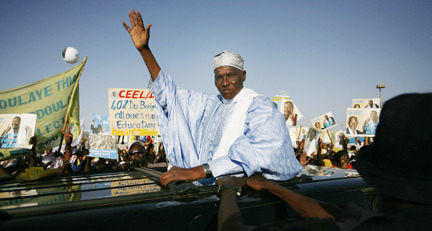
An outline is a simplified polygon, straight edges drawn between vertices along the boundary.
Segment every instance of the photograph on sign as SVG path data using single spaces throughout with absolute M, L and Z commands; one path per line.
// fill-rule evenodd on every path
M 347 108 L 346 123 L 347 126 L 345 132 L 348 137 L 357 136 L 368 136 L 370 137 L 375 135 L 376 128 L 379 122 L 380 109 L 365 109 Z
M 109 126 L 109 122 L 108 115 L 98 114 L 94 113 L 96 114 L 93 114 L 93 117 L 90 128 L 90 134 L 96 134 L 109 135 L 110 133 Z
M 29 143 L 30 138 L 35 135 L 34 134 L 36 123 L 36 114 L 0 114 L 0 148 L 4 149 L 17 148 L 22 148 L 29 149 L 32 147 Z
M 331 128 L 337 125 L 332 113 L 333 112 L 329 112 L 322 115 L 311 120 L 311 122 L 313 126 L 314 127 L 322 130 Z
M 116 139 L 112 137 L 114 136 L 109 135 L 89 134 L 88 143 L 88 145 L 90 153 L 89 155 L 93 157 L 107 158 L 110 159 L 117 159 L 118 156 L 117 151 Z
M 352 108 L 380 108 L 380 99 L 378 98 L 371 98 L 367 99 L 352 99 Z
M 318 144 L 318 140 L 321 134 L 321 130 L 313 127 L 309 127 L 305 142 L 304 148 L 304 152 L 309 156 L 313 153 L 316 153 L 316 149 Z
M 287 126 L 296 126 L 298 122 L 303 116 L 302 114 L 294 102 L 295 101 L 293 101 L 286 97 L 282 97 L 281 100 L 279 111 L 284 114 L 284 116 L 286 123 Z

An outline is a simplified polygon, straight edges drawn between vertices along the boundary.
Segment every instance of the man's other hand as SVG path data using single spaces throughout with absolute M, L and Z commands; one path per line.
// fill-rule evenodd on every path
M 164 173 L 160 176 L 160 181 L 162 185 L 166 187 L 170 182 L 178 180 L 193 181 L 207 177 L 205 175 L 205 174 L 203 166 L 199 166 L 192 168 L 182 168 L 174 166 L 168 171 Z

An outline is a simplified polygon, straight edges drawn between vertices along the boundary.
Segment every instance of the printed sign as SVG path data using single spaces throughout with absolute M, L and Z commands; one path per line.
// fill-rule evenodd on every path
M 93 114 L 93 118 L 91 124 L 90 130 L 90 134 L 97 134 L 108 135 L 110 134 L 109 125 L 108 115 L 98 114 Z
M 112 159 L 117 159 L 118 156 L 117 151 L 116 138 L 113 138 L 113 136 L 109 135 L 89 134 L 88 142 L 90 154 L 89 155 L 93 157 L 96 157 Z
M 346 135 L 350 137 L 355 136 L 368 136 L 370 137 L 375 135 L 376 128 L 379 122 L 379 115 L 381 109 L 363 109 L 347 108 L 346 131 L 345 130 Z
M 112 135 L 121 136 L 119 135 L 130 136 L 139 134 L 141 136 L 158 136 L 159 130 L 157 119 L 156 104 L 153 94 L 147 89 L 135 89 L 113 88 L 109 88 L 109 122 Z
M 380 108 L 380 99 L 378 98 L 370 98 L 368 99 L 352 99 L 352 107 L 355 108 Z
M 30 138 L 35 135 L 34 134 L 36 123 L 36 114 L 0 114 L 0 148 L 4 149 L 9 148 L 22 148 L 31 149 L 31 145 L 29 143 Z
M 289 96 L 279 95 L 277 95 L 271 99 L 280 112 L 284 114 L 285 119 L 286 123 L 286 126 L 290 127 L 291 126 L 296 126 L 298 121 L 299 120 L 303 117 L 302 114 L 298 108 L 295 104 L 290 98 Z
M 326 129 L 336 126 L 336 122 L 331 111 L 322 115 L 311 120 L 312 124 L 315 128 L 323 130 Z
M 312 153 L 316 153 L 317 146 L 318 144 L 318 140 L 320 136 L 322 130 L 311 127 L 309 127 L 305 142 L 304 151 L 309 157 Z

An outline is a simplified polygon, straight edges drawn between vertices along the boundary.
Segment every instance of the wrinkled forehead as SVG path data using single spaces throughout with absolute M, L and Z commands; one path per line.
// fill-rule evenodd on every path
M 243 71 L 231 66 L 221 66 L 215 69 L 214 70 L 215 75 L 221 75 L 227 73 L 242 73 Z

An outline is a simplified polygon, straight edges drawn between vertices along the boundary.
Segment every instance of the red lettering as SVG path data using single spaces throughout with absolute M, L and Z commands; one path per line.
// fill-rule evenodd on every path
M 120 98 L 124 98 L 125 97 L 123 93 L 125 92 L 125 90 L 121 90 L 119 93 Z
M 133 93 L 132 98 L 136 99 L 138 95 L 139 91 L 137 90 L 133 91 Z
M 144 91 L 141 91 L 141 93 L 139 97 L 140 98 L 145 98 L 143 95 Z
M 126 98 L 131 98 L 131 96 L 132 90 L 128 90 L 126 94 Z

